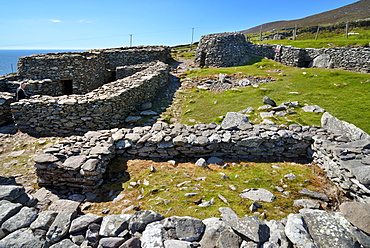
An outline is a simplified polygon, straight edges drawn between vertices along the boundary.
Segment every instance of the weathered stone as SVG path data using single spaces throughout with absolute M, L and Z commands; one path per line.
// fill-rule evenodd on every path
M 201 238 L 204 232 L 206 226 L 205 225 L 201 220 L 195 218 L 184 216 L 186 217 L 181 217 L 173 216 L 163 220 L 163 225 L 165 229 L 175 229 L 176 237 L 180 240 L 192 242 L 196 241 L 200 241 Z
M 327 202 L 328 200 L 329 202 L 329 198 L 324 194 L 319 192 L 309 190 L 306 188 L 304 188 L 298 192 L 301 194 L 303 194 L 309 196 L 313 198 L 322 200 Z
M 37 218 L 30 226 L 31 229 L 33 230 L 37 229 L 46 230 L 46 231 L 50 228 L 51 224 L 54 222 L 56 215 L 57 217 L 58 212 L 54 211 L 43 211 L 39 213 Z
M 203 158 L 201 158 L 197 160 L 195 164 L 196 166 L 201 167 L 208 168 L 208 165 L 205 159 Z
M 139 238 L 135 237 L 131 238 L 121 245 L 120 248 L 141 248 L 141 240 Z
M 1 228 L 7 231 L 8 232 L 14 232 L 14 231 L 25 227 L 29 227 L 32 222 L 36 219 L 38 214 L 38 210 L 34 208 L 24 207 L 19 211 L 19 212 L 7 220 L 2 224 Z
M 222 122 L 221 127 L 224 129 L 233 129 L 237 128 L 242 129 L 242 130 L 250 127 L 251 125 L 249 122 L 248 117 L 245 115 L 240 113 L 234 112 L 228 112 Z
M 105 238 L 101 238 L 99 242 L 99 247 L 104 248 L 113 248 L 120 247 L 120 245 L 124 243 L 126 240 L 125 238 L 115 237 L 109 237 Z
M 365 185 L 370 185 L 370 166 L 360 166 L 352 169 L 352 172 L 358 180 L 361 183 Z
M 266 96 L 263 98 L 263 103 L 266 104 L 273 106 L 271 107 L 275 107 L 277 106 L 276 102 L 272 99 Z
M 293 206 L 296 207 L 301 207 L 311 209 L 319 209 L 320 207 L 320 203 L 314 200 L 308 199 L 297 199 L 299 200 L 294 200 L 294 202 Z
M 164 247 L 167 248 L 192 248 L 194 247 L 191 242 L 176 240 L 165 240 L 164 243 Z
M 25 193 L 24 187 L 23 186 L 15 185 L 1 185 L 0 196 L 0 200 L 5 200 L 12 201 L 19 197 L 20 196 Z
M 80 202 L 78 202 L 70 200 L 65 199 L 62 199 L 51 202 L 53 203 L 49 206 L 48 210 L 53 211 L 64 211 L 66 210 L 71 211 L 77 211 L 80 204 Z
M 9 248 L 14 247 L 40 248 L 46 247 L 45 246 L 45 241 L 41 240 L 37 237 L 35 237 L 30 229 L 23 228 L 11 233 L 2 239 L 0 241 L 0 247 Z
M 287 237 L 284 230 L 286 228 L 285 227 L 282 222 L 274 220 L 273 220 L 266 222 L 266 223 L 270 229 L 270 235 L 269 242 L 273 244 L 277 247 L 282 248 L 289 248 L 291 247 L 291 243 Z
M 152 223 L 148 224 L 142 234 L 141 241 L 142 247 L 153 248 L 165 248 L 163 243 L 164 237 L 164 233 L 163 224 L 157 221 Z
M 370 235 L 370 204 L 363 203 L 357 202 L 345 202 L 340 205 L 340 210 L 344 217 L 352 224 L 366 233 Z
M 88 228 L 88 226 L 92 223 L 98 223 L 102 221 L 103 217 L 101 216 L 89 213 L 88 214 L 80 216 L 72 221 L 71 224 L 69 231 L 71 233 L 77 232 Z
M 115 215 L 109 215 L 104 217 L 102 223 L 101 222 L 101 227 L 99 232 L 100 236 L 111 237 L 116 236 L 120 236 L 124 231 L 128 229 L 129 221 L 132 215 L 128 214 L 117 214 Z
M 77 248 L 81 247 L 79 246 L 74 243 L 69 239 L 65 239 L 49 247 L 52 248 Z
M 302 214 L 303 219 L 307 226 L 310 234 L 314 242 L 317 247 L 326 247 L 330 246 L 337 247 L 355 247 L 355 242 L 352 238 L 352 236 L 341 224 L 338 220 L 328 214 L 327 212 L 319 210 L 310 210 L 306 209 Z
M 249 137 L 244 139 L 243 139 L 237 142 L 237 145 L 245 147 L 259 147 L 264 141 L 265 140 L 259 137 Z
M 222 216 L 224 221 L 226 221 L 229 225 L 233 225 L 231 224 L 234 223 L 239 219 L 239 217 L 231 208 L 227 207 L 221 207 L 218 209 L 220 213 L 221 211 L 221 216 Z
M 245 189 L 239 196 L 243 198 L 247 198 L 254 201 L 261 201 L 270 202 L 274 201 L 275 197 L 270 191 L 260 188 L 262 189 Z
M 51 154 L 47 153 L 38 155 L 34 158 L 34 162 L 37 163 L 51 163 L 59 161 L 59 159 L 55 156 Z
M 224 248 L 239 248 L 242 242 L 242 238 L 238 235 L 230 228 L 223 230 L 220 234 L 220 236 L 217 241 L 217 247 Z
M 46 235 L 46 239 L 51 243 L 55 243 L 59 241 L 67 234 L 72 220 L 75 216 L 76 215 L 76 211 L 66 210 L 67 211 L 63 211 L 59 212 L 54 221 L 50 227 Z
M 298 247 L 310 248 L 314 248 L 316 247 L 313 240 L 310 235 L 303 220 L 301 215 L 299 214 L 289 214 L 287 220 L 287 222 L 285 226 L 285 233 L 286 235 L 292 243 Z
M 141 232 L 140 233 L 144 231 L 146 226 L 150 223 L 164 219 L 164 216 L 155 212 L 151 210 L 145 210 L 143 211 L 139 211 L 134 213 L 130 221 L 128 228 L 131 232 L 133 234 L 137 232 Z
M 233 230 L 247 239 L 249 239 L 255 242 L 264 242 L 268 240 L 270 235 L 270 230 L 268 226 L 261 220 L 256 216 L 252 216 L 250 217 L 246 217 L 238 219 L 236 223 L 232 226 Z
M 86 160 L 86 156 L 85 155 L 81 155 L 79 156 L 73 156 L 69 157 L 64 161 L 63 165 L 63 169 L 67 170 L 71 170 L 74 171 L 79 170 Z
M 18 203 L 12 203 L 6 200 L 1 200 L 0 203 L 0 225 L 1 225 L 8 219 L 17 213 L 22 207 L 22 205 Z

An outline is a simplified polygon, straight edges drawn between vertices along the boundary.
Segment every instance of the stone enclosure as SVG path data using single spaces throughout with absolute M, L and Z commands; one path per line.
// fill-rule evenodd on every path
M 243 34 L 235 33 L 224 33 L 222 34 L 214 34 L 202 36 L 196 51 L 195 63 L 199 66 L 216 67 L 225 67 L 243 65 L 249 60 L 254 57 L 261 58 L 268 58 L 289 66 L 302 67 L 313 67 L 341 69 L 366 73 L 370 73 L 370 48 L 365 47 L 353 48 L 344 47 L 340 48 L 313 49 L 311 48 L 303 49 L 290 46 L 286 46 L 262 44 L 260 45 L 247 42 Z

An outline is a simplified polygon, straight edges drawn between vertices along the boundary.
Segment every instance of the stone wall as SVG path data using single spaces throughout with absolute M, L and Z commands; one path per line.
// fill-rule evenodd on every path
M 151 210 L 144 210 L 128 213 L 124 208 L 122 214 L 110 214 L 103 216 L 95 214 L 84 214 L 79 211 L 83 200 L 79 200 L 79 195 L 74 195 L 69 199 L 61 199 L 44 188 L 32 195 L 27 194 L 24 187 L 10 183 L 6 179 L 0 182 L 0 243 L 0 247 L 15 247 L 56 248 L 60 247 L 79 248 L 107 247 L 134 248 L 146 247 L 167 248 L 221 247 L 234 248 L 259 247 L 341 247 L 345 248 L 358 247 L 368 247 L 369 241 L 368 212 L 369 204 L 344 202 L 340 207 L 340 211 L 333 213 L 328 213 L 323 210 L 303 209 L 298 213 L 289 215 L 286 219 L 265 221 L 254 215 L 240 218 L 230 207 L 219 207 L 220 217 L 213 217 L 202 220 L 197 218 L 173 216 L 167 217 Z M 44 203 L 53 199 L 50 205 Z M 43 196 L 51 196 L 47 200 Z
M 169 77 L 168 66 L 162 62 L 159 61 L 150 67 L 129 77 L 109 83 L 84 95 L 68 95 L 56 97 L 44 96 L 39 96 L 32 99 L 22 100 L 11 105 L 14 120 L 20 130 L 38 136 L 59 136 L 77 134 L 81 135 L 90 130 L 96 130 L 109 129 L 120 126 L 124 121 L 127 114 L 136 106 L 150 100 L 156 93 L 161 88 L 169 83 Z
M 0 117 L 1 115 L 0 122 L 0 126 L 8 123 L 12 121 L 12 116 L 10 108 L 10 104 L 14 102 L 15 102 L 15 96 L 13 93 L 1 92 L 0 93 Z
M 226 33 L 222 34 L 213 34 L 202 36 L 196 51 L 195 63 L 202 67 L 206 66 L 207 67 L 211 66 L 216 67 L 224 67 L 241 65 L 247 62 L 251 58 L 246 50 L 247 42 L 244 35 L 236 33 Z
M 254 125 L 246 123 L 238 127 L 224 124 L 218 125 L 213 123 L 189 126 L 179 124 L 171 125 L 162 122 L 158 122 L 152 126 L 138 127 L 131 129 L 117 129 L 98 132 L 94 132 L 94 142 L 90 141 L 91 132 L 80 138 L 74 137 L 70 140 L 44 152 L 48 155 L 41 155 L 35 159 L 37 171 L 42 186 L 66 186 L 74 188 L 83 188 L 87 185 L 100 185 L 101 177 L 83 179 L 88 175 L 83 171 L 90 158 L 89 155 L 103 154 L 111 156 L 119 156 L 158 160 L 166 160 L 174 158 L 187 160 L 200 158 L 221 157 L 227 160 L 262 161 L 266 162 L 281 161 L 312 161 L 327 172 L 329 178 L 343 190 L 349 197 L 370 204 L 370 140 L 352 140 L 344 135 L 333 133 L 321 127 L 292 125 L 288 127 L 273 125 Z M 90 170 L 98 170 L 91 174 L 97 175 L 106 169 L 110 160 L 105 158 L 102 163 Z M 104 145 L 93 143 L 101 137 L 111 137 L 109 142 Z M 70 161 L 74 161 L 73 174 L 69 170 Z M 69 174 L 71 179 L 66 180 Z
M 241 34 L 214 34 L 202 36 L 196 52 L 195 63 L 200 66 L 220 67 L 224 67 L 242 65 L 246 62 L 243 58 L 259 57 L 263 58 L 265 57 L 282 63 L 289 66 L 302 67 L 313 67 L 341 69 L 366 73 L 370 73 L 370 48 L 365 47 L 351 48 L 344 47 L 340 48 L 333 48 L 315 49 L 309 48 L 305 49 L 297 48 L 290 46 L 283 46 L 263 44 L 262 45 L 246 42 Z

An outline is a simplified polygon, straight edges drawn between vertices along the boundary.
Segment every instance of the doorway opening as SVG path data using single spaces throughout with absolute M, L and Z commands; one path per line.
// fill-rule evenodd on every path
M 69 95 L 73 94 L 73 80 L 61 80 L 62 90 L 62 94 L 65 95 Z

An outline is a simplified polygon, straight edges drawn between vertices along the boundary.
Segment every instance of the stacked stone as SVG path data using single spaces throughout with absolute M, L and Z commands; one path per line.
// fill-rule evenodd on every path
M 129 65 L 116 67 L 116 80 L 125 78 L 126 77 L 130 76 L 138 72 L 146 69 L 154 65 L 156 63 L 154 62 L 151 62 L 147 63 L 142 63 L 133 65 Z
M 6 92 L 0 92 L 0 117 L 1 115 L 0 122 L 0 126 L 10 122 L 12 121 L 12 116 L 10 106 L 11 103 L 15 102 L 15 94 Z
M 115 128 L 123 124 L 126 116 L 134 107 L 146 102 L 153 98 L 160 88 L 168 84 L 169 80 L 169 75 L 168 66 L 162 62 L 158 61 L 150 67 L 129 77 L 109 83 L 84 95 L 69 95 L 57 97 L 41 96 L 31 99 L 18 102 L 11 105 L 14 120 L 20 130 L 27 133 L 42 136 L 50 135 L 54 136 L 80 134 L 81 135 L 91 130 L 99 130 Z
M 254 44 L 245 41 L 245 37 L 240 34 L 211 34 L 202 36 L 197 49 L 195 59 L 195 63 L 199 66 L 220 67 L 224 67 L 242 65 L 249 59 L 253 57 L 268 58 L 289 66 L 302 67 L 316 67 L 342 69 L 366 73 L 370 72 L 370 48 L 365 47 L 351 48 L 344 47 L 340 48 L 333 48 L 315 49 L 309 48 L 305 49 L 297 48 L 290 46 L 279 46 L 275 45 L 261 44 Z
M 120 129 L 123 135 L 116 145 L 118 154 L 129 156 L 152 158 L 193 158 L 218 156 L 221 157 L 239 159 L 243 158 L 251 161 L 262 160 L 266 161 L 307 160 L 307 150 L 311 143 L 311 138 L 316 129 L 315 127 L 300 127 L 296 124 L 289 127 L 273 125 L 256 125 L 246 124 L 237 129 L 233 126 L 219 125 L 212 123 L 207 125 L 201 124 L 190 126 L 178 124 L 170 125 L 162 122 L 158 122 L 151 127 L 137 127 L 133 129 Z
M 370 209 L 368 204 L 360 203 L 345 203 L 341 205 L 340 212 L 330 214 L 322 210 L 303 209 L 297 214 L 291 214 L 285 219 L 281 221 L 263 221 L 256 216 L 251 216 L 240 218 L 231 208 L 225 207 L 219 208 L 222 218 L 215 217 L 202 220 L 191 217 L 170 216 L 166 218 L 162 215 L 150 210 L 138 211 L 132 214 L 115 214 L 103 216 L 92 214 L 78 214 L 79 203 L 69 200 L 58 200 L 63 203 L 63 209 L 58 208 L 56 204 L 45 211 L 41 210 L 38 200 L 25 193 L 25 189 L 21 186 L 15 185 L 0 185 L 0 247 L 15 247 L 56 248 L 60 247 L 83 248 L 103 247 L 110 248 L 118 247 L 123 248 L 129 247 L 133 248 L 148 247 L 168 248 L 189 247 L 226 247 L 230 248 L 263 247 L 368 247 L 370 236 L 369 220 Z
M 339 120 L 327 113 L 325 113 L 322 119 L 323 125 L 329 129 L 333 129 L 337 134 L 329 136 L 330 135 L 317 135 L 313 137 L 314 141 L 313 145 L 314 155 L 313 153 L 314 162 L 326 171 L 328 178 L 332 181 L 350 197 L 355 199 L 360 202 L 370 203 L 370 136 L 353 125 Z
M 61 189 L 68 187 L 69 190 L 80 189 L 84 189 L 88 191 L 95 189 L 102 184 L 103 180 L 102 178 L 108 164 L 115 153 L 114 140 L 113 142 L 111 131 L 101 131 L 97 132 L 88 132 L 83 136 L 72 136 L 65 140 L 58 143 L 51 148 L 44 150 L 44 154 L 39 155 L 34 158 L 38 182 L 40 186 L 53 187 L 57 187 Z
M 225 67 L 241 65 L 247 62 L 250 58 L 247 52 L 247 42 L 244 35 L 239 33 L 224 33 L 220 34 L 214 34 L 206 35 L 202 36 L 196 51 L 195 62 L 198 65 L 202 67 L 206 66 L 209 67 Z

